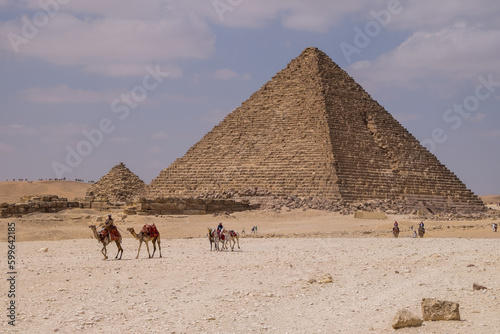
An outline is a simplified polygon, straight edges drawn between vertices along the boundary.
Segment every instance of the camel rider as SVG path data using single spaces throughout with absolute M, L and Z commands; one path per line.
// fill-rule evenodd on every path
M 424 232 L 425 230 L 424 224 L 422 221 L 419 223 L 419 227 L 421 227 Z
M 222 222 L 220 222 L 217 228 L 217 232 L 219 235 L 219 237 L 222 231 L 223 231 L 223 227 Z
M 397 221 L 395 221 L 394 226 L 397 227 L 398 227 L 398 225 Z
M 105 222 L 105 228 L 109 229 L 113 227 L 114 225 L 114 221 L 111 214 L 109 214 L 107 220 Z
M 103 230 L 108 230 L 108 231 L 115 227 L 114 222 L 114 221 L 111 214 L 109 214 L 108 217 L 105 222 L 100 225 L 103 227 Z

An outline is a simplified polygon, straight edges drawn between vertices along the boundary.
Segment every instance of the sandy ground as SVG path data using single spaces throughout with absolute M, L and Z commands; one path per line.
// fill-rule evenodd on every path
M 419 328 L 397 330 L 401 333 L 498 333 L 500 326 L 500 232 L 492 233 L 489 221 L 453 222 L 426 221 L 428 232 L 424 239 L 412 239 L 410 226 L 416 226 L 419 221 L 401 216 L 392 216 L 385 220 L 361 220 L 326 212 L 297 210 L 278 214 L 259 211 L 235 214 L 230 216 L 176 216 L 154 217 L 113 215 L 124 237 L 122 245 L 125 251 L 122 260 L 103 260 L 97 240 L 92 239 L 89 226 L 107 213 L 75 209 L 49 215 L 35 214 L 20 218 L 0 221 L 2 231 L 6 231 L 8 222 L 16 222 L 17 272 L 16 290 L 17 322 L 16 331 L 22 333 L 262 333 L 392 333 L 391 321 L 398 309 L 407 308 L 419 315 L 421 298 L 436 298 L 459 302 L 463 321 L 443 322 L 426 322 Z M 140 228 L 145 222 L 155 222 L 162 235 L 162 258 L 148 259 L 144 245 L 139 259 L 135 259 L 138 242 L 126 233 L 126 227 Z M 234 251 L 211 252 L 205 227 L 215 227 L 219 222 L 240 232 L 244 226 L 247 234 L 239 240 L 241 248 Z M 389 232 L 394 218 L 399 220 L 402 232 L 397 240 Z M 1 244 L 3 264 L 6 269 L 6 244 L 4 237 Z M 0 330 L 12 332 L 4 314 Z M 488 287 L 484 292 L 472 290 L 473 282 Z M 107 246 L 112 259 L 116 253 L 115 244 Z M 318 283 L 329 274 L 333 283 Z M 2 280 L 1 291 L 8 291 L 7 280 Z M 250 228 L 258 225 L 258 233 L 252 235 Z M 46 247 L 48 252 L 39 251 Z
M 0 286 L 3 314 L 0 318 L 0 332 L 15 333 L 331 333 L 500 333 L 500 232 L 492 233 L 491 220 L 473 221 L 425 221 L 427 232 L 424 239 L 413 239 L 411 226 L 417 227 L 419 220 L 406 216 L 390 216 L 383 220 L 364 220 L 328 212 L 295 210 L 279 213 L 258 211 L 222 216 L 126 216 L 117 211 L 112 213 L 123 236 L 123 260 L 113 260 L 117 247 L 113 244 L 108 246 L 109 260 L 103 261 L 100 244 L 93 238 L 88 224 L 98 224 L 108 213 L 90 210 L 72 209 L 53 214 L 31 214 L 22 218 L 0 219 L 0 258 L 4 274 Z M 391 323 L 396 311 L 405 308 L 420 316 L 421 298 L 436 298 L 460 303 L 461 321 L 441 322 L 424 322 L 423 327 L 392 330 Z M 16 224 L 16 327 L 8 326 L 7 313 L 8 299 L 7 226 L 10 222 Z M 144 223 L 155 223 L 162 235 L 162 258 L 148 259 L 144 244 L 136 260 L 138 242 L 125 231 L 127 227 L 141 228 Z M 228 228 L 246 232 L 240 239 L 241 248 L 234 251 L 212 252 L 206 235 L 207 227 L 215 227 L 220 221 Z M 398 239 L 392 238 L 391 229 L 395 219 L 400 223 L 401 233 Z M 472 291 L 474 282 L 486 286 L 486 291 Z M 250 233 L 252 226 L 258 226 L 258 233 Z M 331 283 L 321 281 L 331 276 Z
M 397 330 L 400 333 L 499 333 L 500 282 L 499 239 L 325 238 L 294 238 L 241 239 L 241 249 L 233 252 L 209 252 L 207 239 L 167 239 L 162 242 L 162 258 L 146 259 L 144 251 L 139 259 L 134 259 L 137 242 L 128 238 L 123 241 L 125 252 L 122 260 L 102 261 L 97 242 L 89 239 L 27 242 L 18 243 L 18 261 L 17 296 L 18 314 L 16 330 L 20 333 L 336 333 L 392 333 L 391 321 L 397 311 L 404 307 L 420 315 L 421 298 L 436 298 L 459 302 L 462 321 L 444 322 L 425 322 L 423 327 Z M 472 283 L 479 283 L 489 288 L 483 292 L 472 290 Z M 3 316 L 0 331 L 12 332 Z M 331 275 L 333 283 L 319 283 L 325 275 Z M 48 247 L 47 253 L 37 251 L 42 247 Z M 3 280 L 2 292 L 7 289 Z M 112 254 L 117 249 L 110 247 Z

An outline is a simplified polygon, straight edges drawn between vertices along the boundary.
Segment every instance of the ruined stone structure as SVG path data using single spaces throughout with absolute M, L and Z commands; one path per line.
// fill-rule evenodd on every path
M 200 215 L 222 213 L 231 213 L 244 211 L 258 209 L 259 205 L 253 205 L 246 201 L 224 200 L 218 200 L 195 198 L 162 198 L 160 199 L 150 200 L 142 199 L 138 202 L 134 203 L 135 207 L 126 209 L 125 213 L 130 214 L 157 215 Z
M 483 203 L 451 172 L 344 71 L 325 54 L 316 48 L 308 48 L 228 116 L 183 156 L 166 169 L 148 186 L 147 198 L 178 197 L 197 197 L 209 193 L 244 193 L 251 189 L 260 189 L 275 196 L 291 195 L 306 198 L 317 198 L 354 203 L 376 200 L 396 200 L 439 210 L 475 210 L 484 208 Z
M 60 198 L 55 195 L 32 195 L 21 198 L 22 203 L 14 204 L 4 203 L 0 203 L 0 218 L 17 217 L 21 217 L 24 215 L 32 213 L 54 213 L 65 210 L 69 208 L 78 208 L 82 205 L 76 201 L 69 201 L 65 198 Z
M 98 201 L 123 202 L 132 201 L 135 196 L 142 194 L 146 186 L 146 185 L 138 176 L 133 173 L 121 162 L 121 163 L 115 166 L 104 176 L 97 182 L 88 189 L 86 196 L 86 201 Z

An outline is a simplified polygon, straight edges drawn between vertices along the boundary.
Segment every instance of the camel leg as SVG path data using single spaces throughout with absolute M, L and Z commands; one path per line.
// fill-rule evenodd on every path
M 156 239 L 152 239 L 153 251 L 152 256 L 153 258 L 156 250 Z
M 138 259 L 140 250 L 142 245 L 142 240 L 140 240 L 140 242 L 137 254 L 136 259 Z
M 119 241 L 115 241 L 118 248 L 118 251 L 116 256 L 115 259 L 121 260 L 121 259 L 123 252 L 123 248 L 122 248 L 120 243 Z M 120 255 L 119 257 L 118 259 L 118 255 Z
M 236 237 L 237 245 L 238 245 L 238 249 L 240 249 L 239 241 L 239 237 Z
M 162 257 L 161 250 L 160 240 L 161 242 L 160 237 L 159 235 L 156 240 L 158 245 L 160 256 L 159 254 L 160 259 Z
M 147 249 L 148 253 L 148 257 L 151 258 L 150 252 L 148 244 L 148 241 L 145 241 L 145 242 Z
M 101 251 L 104 256 L 104 259 L 102 260 L 106 260 L 108 257 L 107 258 L 107 253 L 106 246 L 103 246 L 102 250 Z

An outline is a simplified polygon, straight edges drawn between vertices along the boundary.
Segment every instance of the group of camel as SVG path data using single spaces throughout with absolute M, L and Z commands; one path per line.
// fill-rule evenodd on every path
M 136 258 L 136 260 L 139 256 L 140 251 L 143 241 L 146 245 L 147 249 L 149 258 L 152 258 L 154 256 L 156 249 L 156 243 L 158 243 L 159 253 L 159 257 L 162 257 L 161 251 L 160 238 L 160 234 L 154 223 L 153 225 L 144 225 L 144 226 L 139 234 L 135 232 L 134 228 L 128 228 L 127 231 L 129 231 L 135 239 L 139 240 L 139 246 Z M 94 237 L 104 246 L 101 251 L 104 256 L 104 260 L 108 259 L 106 246 L 112 242 L 115 242 L 118 248 L 117 256 L 114 258 L 120 260 L 122 256 L 123 252 L 123 248 L 121 247 L 122 237 L 117 228 L 115 227 L 114 233 L 109 232 L 105 233 L 97 232 L 97 229 L 95 225 L 90 225 L 89 227 L 93 232 Z M 150 252 L 148 242 L 151 241 L 153 245 L 153 252 L 151 255 Z
M 227 243 L 231 248 L 232 252 L 236 243 L 240 250 L 239 239 L 239 233 L 233 230 L 222 229 L 222 231 L 216 230 L 218 229 L 208 228 L 208 238 L 210 242 L 211 250 L 221 251 L 228 248 Z

